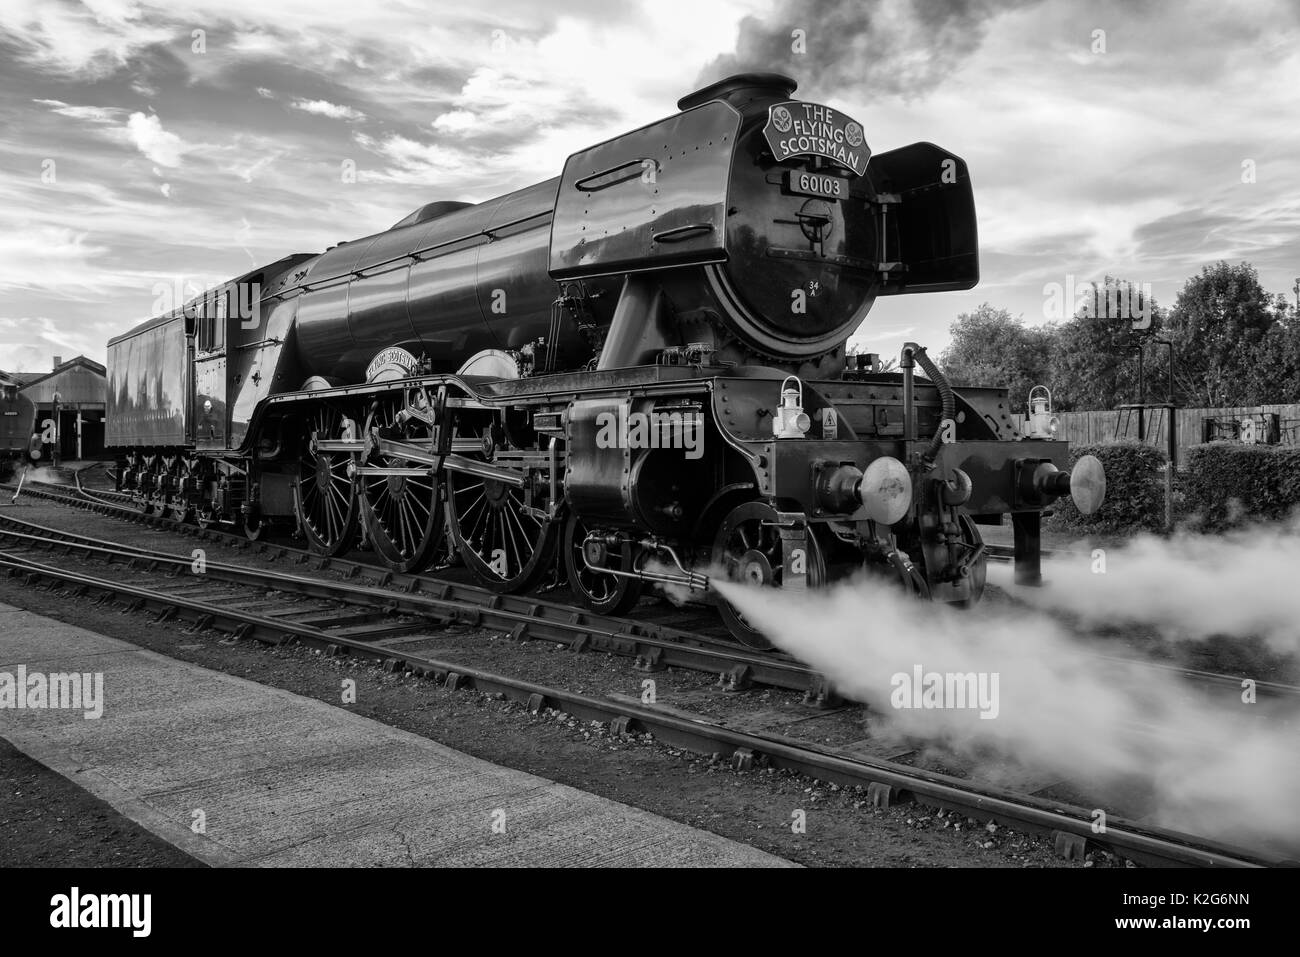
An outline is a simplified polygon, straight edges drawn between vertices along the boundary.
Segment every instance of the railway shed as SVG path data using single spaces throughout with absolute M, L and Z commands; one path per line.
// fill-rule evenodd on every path
M 53 427 L 52 434 L 61 460 L 78 460 L 98 457 L 103 453 L 107 383 L 105 366 L 83 355 L 64 361 L 59 355 L 53 358 L 51 371 L 44 373 L 8 373 L 8 377 L 18 382 L 20 391 L 36 405 L 38 427 Z M 47 459 L 52 457 L 53 443 L 47 442 L 44 452 Z

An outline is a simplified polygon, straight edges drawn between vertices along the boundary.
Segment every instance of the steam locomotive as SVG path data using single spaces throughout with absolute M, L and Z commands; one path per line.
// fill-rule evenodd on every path
M 395 571 L 419 571 L 455 555 L 484 586 L 515 593 L 562 574 L 585 606 L 614 614 L 629 610 L 649 583 L 683 587 L 717 607 L 737 640 L 762 649 L 765 637 L 707 585 L 711 575 L 790 589 L 818 588 L 865 569 L 937 602 L 972 603 L 983 590 L 986 558 L 978 526 L 1013 516 L 1018 578 L 1037 580 L 1041 509 L 1067 493 L 1087 512 L 1098 506 L 1105 482 L 1095 458 L 1065 472 L 1067 446 L 1046 433 L 1018 436 L 1004 389 L 953 389 L 919 344 L 904 345 L 896 373 L 845 350 L 877 296 L 968 289 L 978 282 L 977 232 L 969 174 L 963 160 L 927 142 L 872 155 L 859 122 L 828 106 L 791 99 L 797 84 L 785 75 L 752 73 L 730 77 L 682 98 L 674 115 L 572 154 L 559 177 L 483 203 L 430 202 L 384 232 L 254 269 L 109 341 L 109 444 L 118 454 L 118 482 L 147 509 L 240 528 L 255 540 L 272 523 L 292 524 L 316 552 L 327 557 L 364 544 Z
M 19 392 L 17 384 L 0 379 L 0 481 L 8 480 L 27 459 L 35 427 L 36 409 L 32 402 Z

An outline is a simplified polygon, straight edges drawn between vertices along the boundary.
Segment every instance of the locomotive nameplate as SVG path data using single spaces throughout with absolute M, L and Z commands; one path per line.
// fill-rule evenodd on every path
M 770 105 L 768 119 L 763 133 L 776 161 L 781 162 L 799 156 L 816 155 L 829 159 L 859 175 L 865 172 L 871 152 L 864 140 L 862 125 L 842 113 L 822 105 L 792 100 Z
M 801 170 L 788 170 L 785 175 L 785 187 L 790 193 L 832 200 L 837 200 L 847 197 L 848 193 L 847 181 L 842 177 L 823 173 L 812 173 Z
M 366 369 L 366 379 L 368 383 L 408 378 L 416 375 L 419 363 L 415 356 L 405 349 L 398 347 L 388 347 L 373 357 Z

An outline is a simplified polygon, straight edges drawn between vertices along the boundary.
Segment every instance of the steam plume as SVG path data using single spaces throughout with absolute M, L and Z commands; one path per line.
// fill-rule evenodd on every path
M 1011 572 L 1007 566 L 991 567 L 989 580 L 1004 584 L 1019 598 L 1041 608 L 1069 612 L 1090 627 L 1136 625 L 1151 628 L 1168 640 L 1201 640 L 1215 635 L 1260 636 L 1279 654 L 1300 653 L 1300 516 L 1288 523 L 1255 525 L 1223 535 L 1179 534 L 1167 540 L 1145 534 L 1123 547 L 1069 552 L 1045 562 L 1043 588 L 1015 588 L 1010 584 Z
M 964 612 L 912 600 L 888 583 L 873 578 L 799 596 L 723 583 L 714 585 L 752 622 L 761 622 L 769 639 L 828 676 L 847 695 L 865 702 L 901 735 L 949 748 L 983 766 L 992 753 L 1017 759 L 1036 772 L 1050 772 L 1104 799 L 1131 788 L 1149 789 L 1152 805 L 1142 808 L 1159 823 L 1204 835 L 1269 848 L 1297 844 L 1295 815 L 1300 803 L 1300 764 L 1294 757 L 1293 732 L 1280 724 L 1253 721 L 1262 705 L 1248 705 L 1230 697 L 1212 704 L 1189 695 L 1181 680 L 1167 672 L 1101 660 L 1054 619 L 1035 610 L 987 604 Z M 895 675 L 911 676 L 918 665 L 928 673 L 997 673 L 1000 699 L 995 718 L 983 719 L 975 709 L 896 708 L 891 705 Z M 1125 815 L 1126 807 L 1102 807 L 1109 815 Z
M 815 0 L 786 0 L 769 18 L 747 17 L 741 22 L 736 51 L 716 58 L 700 75 L 700 86 L 739 71 L 784 71 L 799 79 L 804 87 L 823 92 L 862 85 L 873 94 L 899 94 L 909 97 L 935 88 L 981 45 L 990 21 L 1001 13 L 1033 4 L 1039 0 Z M 796 30 L 803 30 L 807 48 L 801 53 L 794 50 Z

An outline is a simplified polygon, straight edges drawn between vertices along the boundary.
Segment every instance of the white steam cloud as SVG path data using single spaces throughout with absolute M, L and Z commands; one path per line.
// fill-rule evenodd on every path
M 24 482 L 36 482 L 48 484 L 68 484 L 66 477 L 55 471 L 52 467 L 44 466 L 30 466 L 18 470 L 11 481 L 16 482 L 20 476 L 24 476 Z
M 1168 539 L 1145 535 L 1122 547 L 1070 552 L 1043 563 L 1045 583 L 1041 588 L 1014 588 L 1009 566 L 990 567 L 989 580 L 1006 585 L 1016 597 L 1041 608 L 1069 612 L 1086 626 L 1147 626 L 1169 640 L 1200 640 L 1216 635 L 1259 636 L 1277 653 L 1300 653 L 1300 516 L 1287 523 L 1254 526 L 1222 535 L 1180 534 Z
M 715 587 L 777 644 L 827 676 L 846 695 L 866 703 L 898 734 L 969 757 L 976 772 L 1012 761 L 1036 773 L 1051 773 L 1101 801 L 1109 795 L 1143 793 L 1149 796 L 1141 819 L 1200 835 L 1274 851 L 1299 846 L 1300 763 L 1295 756 L 1294 730 L 1279 722 L 1255 721 L 1266 704 L 1246 704 L 1231 691 L 1212 702 L 1192 693 L 1177 675 L 1136 663 L 1101 659 L 1097 642 L 1083 642 L 1052 617 L 1033 609 L 988 603 L 967 612 L 916 601 L 879 579 L 865 579 L 799 596 L 715 581 Z M 895 675 L 912 677 L 918 665 L 924 673 L 996 675 L 997 709 L 895 707 Z M 1129 815 L 1128 807 L 1102 807 L 1110 817 Z

